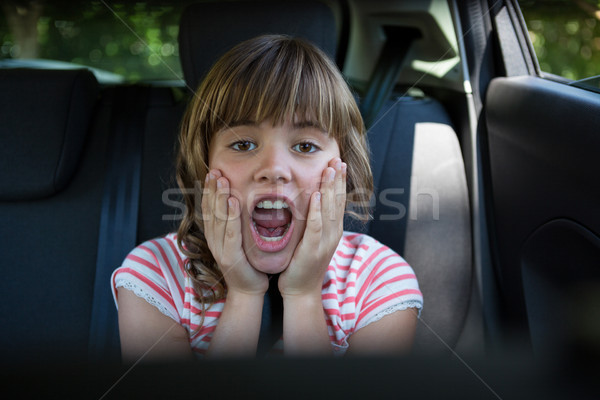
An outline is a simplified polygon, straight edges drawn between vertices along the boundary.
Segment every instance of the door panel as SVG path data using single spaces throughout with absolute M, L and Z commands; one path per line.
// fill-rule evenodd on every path
M 571 306 L 582 287 L 600 289 L 600 95 L 563 84 L 531 76 L 493 79 L 486 94 L 485 113 L 489 151 L 491 198 L 491 224 L 495 240 L 492 246 L 496 254 L 498 281 L 508 322 L 520 328 L 529 328 L 534 349 L 543 350 L 557 341 L 569 340 L 563 335 L 551 335 L 548 326 L 568 323 L 577 312 L 577 307 Z M 566 336 L 576 337 L 577 331 Z M 558 301 L 562 307 L 553 307 Z

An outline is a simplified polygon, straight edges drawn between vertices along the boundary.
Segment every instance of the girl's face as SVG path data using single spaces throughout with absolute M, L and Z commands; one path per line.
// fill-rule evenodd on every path
M 248 123 L 225 129 L 215 134 L 210 144 L 209 159 L 209 169 L 217 169 L 230 181 L 231 195 L 239 199 L 241 210 L 241 232 L 243 249 L 251 265 L 259 271 L 271 274 L 281 272 L 286 269 L 305 231 L 310 195 L 319 190 L 323 171 L 332 159 L 341 155 L 336 140 L 328 136 L 313 123 L 306 121 L 287 121 L 281 125 L 273 127 L 270 120 L 258 124 Z

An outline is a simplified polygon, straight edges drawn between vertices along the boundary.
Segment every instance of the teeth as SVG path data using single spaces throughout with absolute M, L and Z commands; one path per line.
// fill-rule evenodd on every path
M 277 200 L 273 202 L 268 200 L 263 200 L 265 201 L 261 201 L 257 204 L 257 208 L 268 209 L 278 209 L 289 208 L 289 206 L 286 202 L 279 200 Z
M 269 242 L 282 240 L 283 236 L 275 237 L 265 237 L 261 235 L 261 237 L 263 240 Z

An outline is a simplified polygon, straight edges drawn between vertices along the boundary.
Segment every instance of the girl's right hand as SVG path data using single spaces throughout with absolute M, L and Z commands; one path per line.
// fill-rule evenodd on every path
M 254 295 L 264 295 L 268 288 L 268 279 L 267 275 L 253 268 L 248 261 L 242 247 L 241 222 L 240 218 L 241 212 L 239 200 L 231 195 L 229 181 L 222 174 L 220 170 L 210 170 L 205 181 L 205 187 L 202 200 L 202 209 L 204 225 L 204 234 L 211 252 L 223 274 L 227 287 L 228 295 L 235 293 Z

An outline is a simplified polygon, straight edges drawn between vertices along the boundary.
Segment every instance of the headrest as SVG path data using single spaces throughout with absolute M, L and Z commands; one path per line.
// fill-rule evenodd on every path
M 185 9 L 181 18 L 179 36 L 179 51 L 186 83 L 190 88 L 195 90 L 212 65 L 228 50 L 241 42 L 263 34 L 285 34 L 306 39 L 316 45 L 334 60 L 337 45 L 335 21 L 331 8 L 317 1 L 269 1 L 259 2 L 237 1 L 195 3 Z
M 64 70 L 0 69 L 0 200 L 25 200 L 45 197 L 55 194 L 67 185 L 76 169 L 85 140 L 92 111 L 98 95 L 98 82 L 89 70 Z

